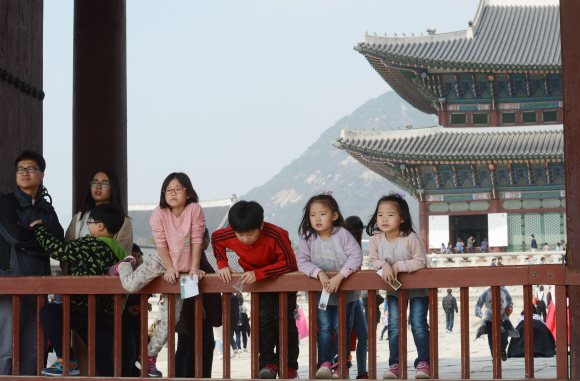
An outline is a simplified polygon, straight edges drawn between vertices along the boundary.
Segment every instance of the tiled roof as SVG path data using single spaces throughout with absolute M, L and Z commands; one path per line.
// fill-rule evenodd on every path
M 446 128 L 441 126 L 401 131 L 357 131 L 343 130 L 339 139 L 332 144 L 342 149 L 358 151 L 369 155 L 378 154 L 384 156 L 405 158 L 406 157 L 434 158 L 444 156 L 448 158 L 493 156 L 498 157 L 531 156 L 535 157 L 564 155 L 563 136 L 563 125 L 542 125 L 540 126 L 452 128 Z
M 559 6 L 558 0 L 480 0 L 472 26 L 463 31 L 422 36 L 391 37 L 364 34 L 363 41 L 354 48 L 360 51 L 371 49 L 379 54 L 386 53 L 416 58 L 449 62 L 522 65 L 561 65 L 561 56 Z

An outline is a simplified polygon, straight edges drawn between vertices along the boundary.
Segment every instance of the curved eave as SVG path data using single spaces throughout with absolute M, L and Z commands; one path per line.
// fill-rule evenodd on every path
M 396 93 L 416 108 L 421 111 L 428 114 L 437 114 L 437 109 L 433 107 L 432 102 L 428 99 L 401 73 L 401 69 L 384 64 L 377 58 L 366 56 L 367 60 L 371 65 L 391 87 Z
M 389 154 L 381 151 L 364 148 L 336 141 L 333 143 L 337 148 L 362 155 L 370 160 L 407 163 L 414 164 L 471 164 L 503 161 L 546 160 L 554 162 L 564 162 L 564 154 L 554 154 L 548 155 L 534 154 L 488 155 L 478 155 L 476 156 L 467 154 L 449 155 L 419 155 Z
M 391 64 L 409 68 L 410 69 L 430 69 L 437 70 L 475 72 L 512 73 L 554 73 L 559 74 L 562 69 L 560 65 L 528 65 L 506 64 L 498 64 L 486 62 L 466 62 L 456 61 L 434 60 L 430 59 L 397 54 L 390 52 L 359 45 L 354 47 L 354 49 L 365 56 L 370 55 L 387 60 Z

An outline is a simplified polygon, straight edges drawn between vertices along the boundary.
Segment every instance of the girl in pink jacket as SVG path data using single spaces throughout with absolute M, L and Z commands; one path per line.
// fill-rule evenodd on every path
M 414 231 L 409 207 L 402 194 L 392 193 L 381 198 L 372 217 L 367 226 L 367 234 L 372 237 L 369 242 L 369 257 L 371 265 L 375 270 L 383 270 L 383 279 L 388 283 L 397 278 L 398 272 L 412 272 L 428 266 L 426 252 L 420 237 Z M 415 378 L 430 378 L 430 370 L 429 327 L 427 321 L 429 298 L 427 289 L 413 289 L 407 291 L 407 298 L 410 305 L 409 321 L 417 350 L 418 356 L 414 363 L 416 370 Z M 388 317 L 389 323 L 388 332 L 390 356 L 389 361 L 390 368 L 384 373 L 383 378 L 388 379 L 399 378 L 399 345 L 398 292 L 393 290 L 389 284 L 387 288 Z
M 123 286 L 128 292 L 135 292 L 141 289 L 157 277 L 162 276 L 169 284 L 175 284 L 178 280 L 180 273 L 186 273 L 191 276 L 196 275 L 200 281 L 205 274 L 200 268 L 202 246 L 205 227 L 205 216 L 198 202 L 198 197 L 188 176 L 184 173 L 171 173 L 165 180 L 161 188 L 160 204 L 154 211 L 150 221 L 152 228 L 152 234 L 158 249 L 146 258 L 143 264 L 133 271 L 132 264 L 133 257 L 129 256 L 112 268 L 110 274 L 119 275 Z M 156 368 L 156 358 L 168 339 L 167 311 L 165 302 L 163 307 L 159 311 L 158 320 L 160 321 L 148 345 L 148 376 L 153 377 L 162 377 L 162 373 Z M 180 294 L 176 294 L 175 300 L 176 316 L 176 324 L 179 319 L 183 303 Z

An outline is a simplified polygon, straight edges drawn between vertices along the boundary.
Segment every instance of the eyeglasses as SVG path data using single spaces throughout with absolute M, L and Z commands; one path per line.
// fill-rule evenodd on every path
M 110 182 L 108 181 L 101 181 L 103 182 L 96 181 L 92 180 L 94 181 L 90 181 L 91 188 L 92 187 L 98 187 L 99 184 L 100 186 L 101 184 L 102 188 L 107 188 L 110 184 Z
M 32 166 L 26 168 L 24 167 L 18 167 L 16 170 L 16 171 L 18 174 L 22 174 L 26 171 L 29 173 L 34 173 L 37 171 L 35 170 L 40 170 L 40 168 Z
M 87 221 L 87 223 L 86 221 L 87 225 L 100 223 L 99 221 Z
M 171 192 L 175 192 L 175 194 L 179 194 L 183 192 L 186 188 L 175 188 L 173 189 L 168 189 L 162 190 L 162 194 L 163 193 L 167 195 L 169 195 L 173 193 Z

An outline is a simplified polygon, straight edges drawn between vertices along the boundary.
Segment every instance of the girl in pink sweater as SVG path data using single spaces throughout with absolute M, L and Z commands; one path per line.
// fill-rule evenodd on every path
M 143 288 L 154 279 L 161 275 L 169 284 L 175 284 L 179 277 L 179 273 L 187 273 L 191 276 L 196 275 L 200 281 L 205 274 L 200 268 L 200 263 L 205 222 L 205 218 L 202 209 L 198 204 L 198 197 L 188 176 L 184 173 L 172 173 L 164 181 L 161 189 L 160 204 L 154 211 L 150 221 L 157 249 L 152 255 L 148 256 L 142 265 L 133 270 L 130 256 L 116 265 L 111 272 L 119 275 L 123 286 L 128 292 L 135 292 Z M 158 318 L 159 322 L 148 346 L 148 373 L 150 377 L 162 377 L 161 372 L 157 370 L 156 364 L 157 355 L 168 340 L 167 314 L 166 302 L 160 308 Z M 180 294 L 176 294 L 175 302 L 176 314 L 176 324 L 179 319 L 183 303 Z
M 383 270 L 383 279 L 388 283 L 397 277 L 398 272 L 412 272 L 427 267 L 426 251 L 419 236 L 415 233 L 408 205 L 403 194 L 392 193 L 381 198 L 372 217 L 367 226 L 367 234 L 372 237 L 369 242 L 369 257 L 371 265 L 375 270 Z M 429 298 L 427 289 L 414 289 L 407 291 L 407 298 L 410 305 L 409 321 L 417 350 L 418 356 L 415 362 L 416 373 L 414 378 L 430 378 L 430 370 L 429 327 L 427 321 Z M 388 379 L 399 378 L 399 345 L 398 292 L 393 290 L 389 284 L 387 288 L 388 317 L 389 323 L 388 332 L 390 356 L 389 361 L 390 368 L 384 373 L 383 378 Z

